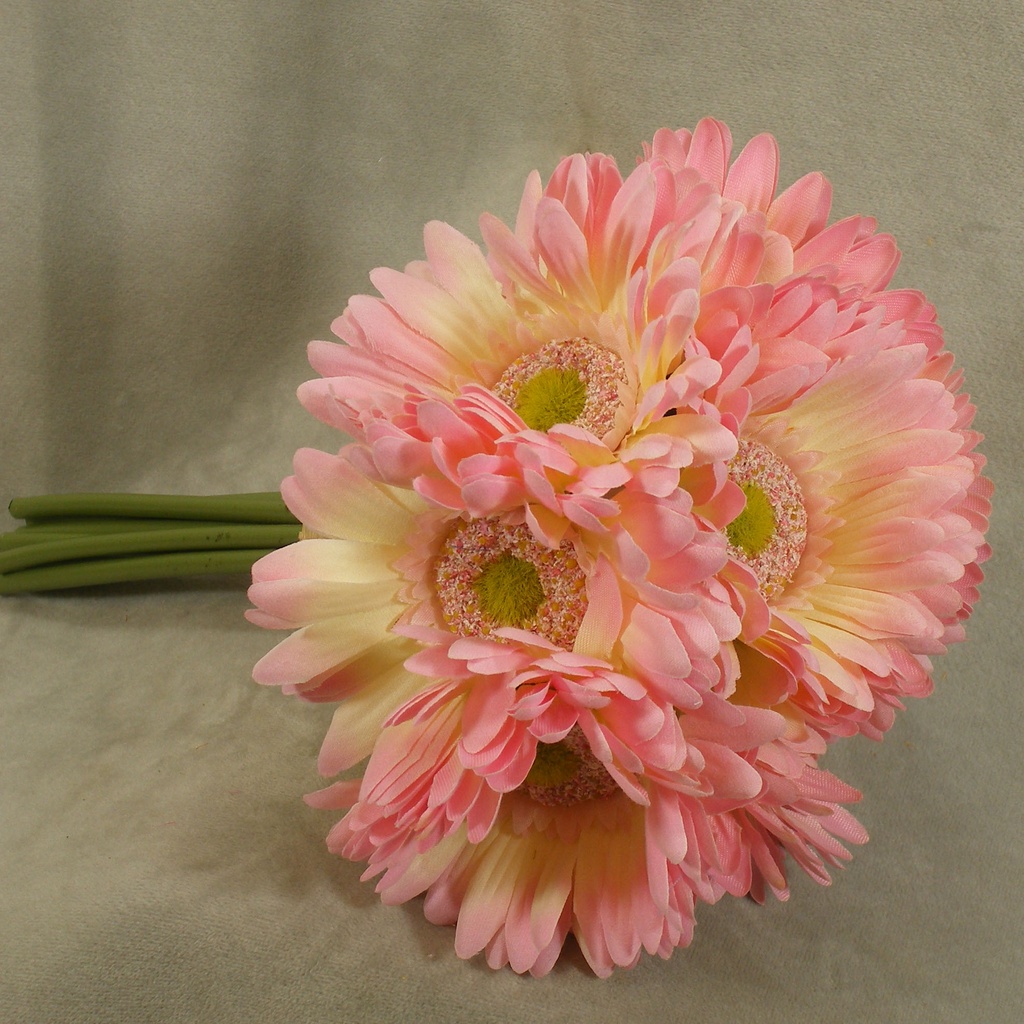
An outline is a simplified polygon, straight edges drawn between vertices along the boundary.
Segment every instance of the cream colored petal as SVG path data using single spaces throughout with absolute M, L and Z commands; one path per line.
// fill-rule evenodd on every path
M 301 541 L 273 552 L 258 561 L 253 568 L 254 583 L 259 584 L 274 581 L 303 579 L 323 582 L 366 584 L 398 580 L 397 574 L 390 566 L 402 548 L 338 539 L 311 539 Z
M 431 684 L 428 679 L 408 672 L 400 662 L 367 679 L 359 689 L 339 705 L 323 742 L 318 761 L 318 770 L 323 776 L 333 775 L 350 767 L 369 755 L 386 719 L 396 708 Z
M 397 581 L 393 577 L 387 580 L 364 583 L 343 583 L 304 579 L 287 579 L 253 584 L 249 589 L 249 597 L 262 611 L 288 624 L 292 628 L 320 621 L 348 616 L 367 611 L 382 610 L 388 622 L 396 616 L 403 606 L 395 600 Z
M 304 683 L 316 677 L 347 664 L 376 644 L 389 638 L 388 629 L 393 618 L 393 608 L 383 607 L 316 622 L 294 633 L 279 644 L 259 661 L 252 672 L 256 682 L 268 685 L 292 685 Z
M 294 475 L 282 483 L 282 494 L 290 510 L 308 527 L 328 537 L 382 544 L 398 544 L 411 529 L 414 515 L 426 506 L 414 492 L 374 482 L 352 465 L 344 450 L 341 455 L 332 455 L 311 449 L 301 449 L 294 458 Z
M 478 247 L 447 225 L 435 222 L 426 227 L 425 238 L 430 265 L 436 280 L 430 281 L 385 268 L 374 271 L 370 278 L 388 303 L 411 328 L 434 341 L 452 356 L 467 377 L 475 377 L 474 366 L 495 361 L 495 346 L 514 336 L 515 325 L 511 311 L 501 296 L 500 287 Z
M 851 629 L 870 639 L 880 639 L 894 637 L 934 638 L 942 634 L 941 624 L 925 611 L 919 602 L 910 596 L 900 596 L 856 588 L 837 586 L 826 583 L 816 588 L 812 596 L 813 610 L 804 612 L 805 620 L 819 620 L 842 629 Z

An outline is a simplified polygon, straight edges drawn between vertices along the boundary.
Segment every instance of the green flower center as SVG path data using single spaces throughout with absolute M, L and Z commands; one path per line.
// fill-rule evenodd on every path
M 472 585 L 478 595 L 481 613 L 498 626 L 524 627 L 533 617 L 546 597 L 537 570 L 532 563 L 506 552 L 485 566 Z
M 534 763 L 525 780 L 525 786 L 547 789 L 565 785 L 573 780 L 581 765 L 581 758 L 563 742 L 538 744 Z
M 776 528 L 776 519 L 772 504 L 762 488 L 754 481 L 745 481 L 740 484 L 746 498 L 746 503 L 742 512 L 726 528 L 726 533 L 729 543 L 734 547 L 740 549 L 749 558 L 756 558 L 766 549 L 775 534 Z
M 534 763 L 519 790 L 535 801 L 548 806 L 568 806 L 609 796 L 621 791 L 602 763 L 595 757 L 581 728 L 576 724 L 562 740 L 550 743 L 538 743 Z
M 746 500 L 743 510 L 725 529 L 729 552 L 736 558 L 746 563 L 756 575 L 760 591 L 769 600 L 777 598 L 794 579 L 800 564 L 807 538 L 808 517 L 799 480 L 787 463 L 766 446 L 758 441 L 740 440 L 736 457 L 730 462 L 730 476 L 743 492 Z
M 493 385 L 494 393 L 516 411 L 530 429 L 546 431 L 558 424 L 574 424 L 604 439 L 623 427 L 618 421 L 623 404 L 622 395 L 627 389 L 627 375 L 622 359 L 613 352 L 582 337 L 553 340 L 534 352 L 527 353 L 512 362 Z
M 515 409 L 530 429 L 546 431 L 557 423 L 573 423 L 582 413 L 588 396 L 586 386 L 578 371 L 574 368 L 562 369 L 547 367 L 521 385 L 515 404 Z
M 454 521 L 441 545 L 433 568 L 436 594 L 445 623 L 459 636 L 488 636 L 504 628 L 525 629 L 540 634 L 564 649 L 571 650 L 587 607 L 586 577 L 570 540 L 553 549 L 539 543 L 525 524 L 507 525 L 497 518 Z

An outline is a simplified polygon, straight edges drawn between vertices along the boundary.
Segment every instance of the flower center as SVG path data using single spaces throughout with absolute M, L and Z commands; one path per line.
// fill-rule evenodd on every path
M 487 635 L 502 627 L 523 628 L 540 634 L 562 648 L 571 649 L 587 606 L 584 573 L 569 541 L 552 550 L 539 544 L 525 525 L 508 526 L 493 518 L 457 522 L 444 541 L 435 569 L 435 581 L 444 619 L 453 632 L 461 636 Z
M 559 423 L 573 423 L 583 412 L 587 400 L 586 385 L 576 368 L 559 369 L 554 367 L 547 367 L 523 383 L 515 399 L 515 409 L 530 428 L 545 431 Z
M 726 529 L 728 539 L 731 546 L 741 549 L 748 558 L 755 558 L 768 546 L 776 532 L 776 520 L 770 500 L 760 486 L 751 480 L 739 484 L 746 498 L 746 503 L 742 512 Z
M 536 569 L 532 563 L 506 552 L 485 567 L 472 585 L 479 596 L 481 612 L 484 617 L 503 626 L 521 627 L 531 620 L 544 600 L 545 595 Z
M 752 441 L 740 441 L 738 455 L 730 463 L 730 476 L 741 488 L 746 498 L 744 509 L 725 529 L 730 554 L 751 566 L 757 577 L 761 591 L 768 599 L 777 596 L 794 577 L 806 543 L 808 518 L 798 480 L 788 465 L 765 445 Z
M 606 796 L 618 791 L 618 786 L 603 766 L 591 753 L 585 736 L 576 725 L 562 741 L 538 744 L 533 765 L 520 789 L 537 802 L 550 806 L 566 806 Z
M 621 405 L 620 389 L 626 382 L 625 368 L 621 359 L 611 351 L 581 338 L 571 338 L 548 343 L 536 352 L 522 356 L 511 363 L 493 387 L 494 393 L 516 411 L 531 429 L 546 431 L 558 423 L 574 424 L 602 437 L 615 427 L 617 414 Z

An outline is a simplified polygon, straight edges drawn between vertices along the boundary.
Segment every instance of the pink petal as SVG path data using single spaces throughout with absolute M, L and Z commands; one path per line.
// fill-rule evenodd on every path
M 726 197 L 742 203 L 750 210 L 767 211 L 774 195 L 778 177 L 779 153 L 776 141 L 770 134 L 761 134 L 751 139 L 729 169 L 723 192 Z
M 767 227 L 788 237 L 796 249 L 824 229 L 831 207 L 832 191 L 829 181 L 820 172 L 813 172 L 801 178 L 775 198 L 767 210 Z

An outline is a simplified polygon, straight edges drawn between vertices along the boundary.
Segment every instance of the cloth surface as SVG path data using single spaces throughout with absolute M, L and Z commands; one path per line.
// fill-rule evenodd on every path
M 244 579 L 113 587 L 86 594 L 0 598 L 2 788 L 0 792 L 0 1018 L 7 1022 L 422 1022 L 803 1021 L 1012 1022 L 1024 1001 L 1021 728 L 1021 422 L 1022 82 L 1017 61 L 1024 39 L 1017 0 L 769 4 L 743 0 L 522 2 L 12 2 L 0 2 L 2 117 L 0 496 L 95 490 L 207 493 L 274 489 L 300 446 L 336 449 L 342 440 L 301 410 L 293 391 L 308 376 L 305 342 L 323 337 L 351 294 L 370 291 L 368 271 L 422 257 L 422 223 L 439 218 L 476 237 L 480 211 L 512 219 L 529 170 L 548 175 L 561 155 L 588 149 L 613 154 L 626 169 L 658 126 L 689 127 L 709 113 L 729 123 L 738 147 L 761 130 L 779 138 L 783 185 L 816 168 L 834 183 L 834 217 L 872 213 L 905 253 L 896 282 L 928 294 L 969 382 L 997 490 L 988 578 L 966 642 L 937 663 L 935 696 L 908 708 L 883 743 L 840 742 L 824 764 L 866 794 L 856 812 L 873 837 L 826 889 L 795 873 L 789 904 L 729 899 L 700 909 L 694 945 L 599 982 L 574 950 L 542 981 L 456 958 L 452 931 L 425 922 L 420 901 L 385 909 L 356 866 L 330 856 L 323 841 L 335 815 L 306 808 L 300 795 L 319 786 L 314 759 L 331 710 L 287 700 L 250 682 L 250 666 L 279 638 L 245 623 Z

